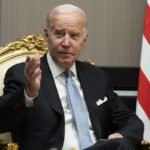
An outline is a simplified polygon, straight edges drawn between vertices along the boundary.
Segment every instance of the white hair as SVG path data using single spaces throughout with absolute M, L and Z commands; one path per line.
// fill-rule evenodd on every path
M 87 23 L 86 19 L 86 15 L 84 11 L 80 8 L 74 5 L 70 4 L 65 4 L 57 6 L 50 11 L 47 16 L 46 25 L 47 23 L 47 28 L 51 27 L 50 26 L 51 20 L 53 18 L 54 12 L 62 13 L 75 12 L 75 11 L 79 12 L 83 15 L 84 21 L 83 19 L 84 23 L 84 29 L 86 32 Z

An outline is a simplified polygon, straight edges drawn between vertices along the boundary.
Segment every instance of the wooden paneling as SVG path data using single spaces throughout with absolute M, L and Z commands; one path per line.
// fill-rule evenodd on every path
M 69 2 L 78 6 L 84 9 L 87 15 L 89 36 L 88 37 L 87 45 L 80 58 L 80 59 L 84 60 L 89 58 L 96 62 L 97 65 L 102 66 L 138 66 L 140 61 L 140 55 L 142 38 L 142 34 L 144 19 L 145 8 L 146 4 L 146 0 L 80 0 L 70 0 Z M 43 29 L 45 25 L 45 20 L 47 12 L 52 8 L 57 5 L 65 3 L 69 3 L 68 0 L 33 0 L 0 0 L 0 46 L 10 41 L 12 41 L 23 34 L 34 33 L 43 34 Z

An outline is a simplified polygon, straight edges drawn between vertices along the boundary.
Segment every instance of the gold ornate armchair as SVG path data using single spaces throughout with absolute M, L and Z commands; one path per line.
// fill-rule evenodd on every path
M 44 40 L 43 36 L 34 34 L 29 34 L 31 35 L 24 35 L 20 38 L 13 42 L 7 44 L 2 47 L 0 47 L 0 97 L 3 93 L 3 89 L 4 85 L 3 86 L 3 81 L 5 74 L 9 67 L 10 67 L 15 64 L 25 61 L 27 55 L 33 55 L 37 53 L 38 53 L 42 56 L 47 51 L 47 47 L 45 43 L 44 44 Z M 10 133 L 3 133 L 5 134 L 0 134 L 0 150 L 18 150 L 18 146 L 16 143 L 12 143 L 11 141 L 11 137 Z M 142 141 L 138 149 L 141 150 L 150 150 L 150 142 L 144 141 Z M 87 62 L 93 65 L 94 64 L 92 61 L 88 60 Z M 4 140 L 1 140 L 2 139 Z M 8 142 L 9 141 L 11 142 Z
M 0 143 L 0 150 L 18 150 L 19 147 L 17 143 L 9 142 L 5 140 L 2 140 L 1 138 Z
M 7 44 L 2 47 L 0 47 L 0 97 L 3 93 L 3 88 L 4 86 L 3 81 L 5 74 L 8 69 L 9 68 L 15 64 L 25 61 L 27 55 L 33 55 L 37 53 L 38 53 L 42 56 L 47 50 L 47 47 L 45 43 L 44 44 L 44 40 L 43 36 L 34 34 L 30 34 L 32 35 L 24 35 L 20 38 L 13 42 L 11 42 Z M 0 134 L 0 150 L 16 150 L 18 149 L 17 144 L 11 142 L 12 141 L 11 138 L 11 134 L 7 132 L 7 133 Z M 9 141 L 11 141 L 10 142 L 6 142 Z

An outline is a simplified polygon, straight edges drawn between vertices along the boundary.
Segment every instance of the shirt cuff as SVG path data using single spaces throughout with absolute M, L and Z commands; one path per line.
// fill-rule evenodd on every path
M 38 93 L 37 92 L 36 96 L 32 97 L 29 97 L 24 89 L 25 101 L 25 106 L 28 108 L 33 106 L 34 101 L 33 100 L 37 97 Z

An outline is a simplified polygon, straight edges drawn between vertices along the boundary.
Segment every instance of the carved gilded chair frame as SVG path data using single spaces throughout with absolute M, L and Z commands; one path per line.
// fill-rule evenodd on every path
M 35 34 L 32 34 L 28 35 L 24 35 L 21 37 L 16 40 L 18 41 L 12 42 L 11 42 L 7 44 L 2 47 L 0 47 L 0 64 L 4 62 L 17 56 L 26 55 L 28 55 L 38 53 L 41 55 L 45 55 L 44 54 L 47 50 L 48 49 L 46 43 L 45 45 L 43 36 Z

